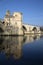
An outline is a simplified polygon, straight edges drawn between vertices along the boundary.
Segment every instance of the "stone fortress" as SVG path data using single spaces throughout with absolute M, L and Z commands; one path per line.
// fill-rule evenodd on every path
M 27 24 L 23 24 L 22 17 L 22 13 L 18 12 L 14 12 L 13 15 L 11 15 L 9 9 L 6 13 L 5 17 L 4 18 L 3 22 L 0 22 L 0 34 L 11 35 L 18 35 L 31 34 L 37 34 L 35 33 L 40 34 L 41 33 L 40 28 L 40 27 Z M 2 31 L 2 32 L 1 33 L 1 31 Z

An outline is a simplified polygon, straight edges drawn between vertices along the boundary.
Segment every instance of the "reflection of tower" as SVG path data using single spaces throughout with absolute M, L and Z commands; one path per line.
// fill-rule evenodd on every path
M 22 55 L 22 45 L 23 37 L 22 36 L 20 37 L 5 37 L 5 39 L 3 43 L 2 44 L 2 48 L 5 53 L 7 57 L 10 57 L 11 54 L 15 59 L 19 59 Z
M 0 37 L 0 40 L 2 40 L 0 44 L 0 48 L 1 52 L 4 52 L 7 57 L 10 57 L 11 54 L 15 59 L 19 59 L 22 55 L 22 45 L 24 45 L 24 42 L 26 44 L 34 41 L 34 35 L 31 36 L 30 34 L 28 37 L 28 34 L 26 38 L 26 36 L 17 36 L 13 37 L 15 36 L 12 36 L 8 37 L 10 36 L 4 37 Z M 40 36 L 36 36 L 36 39 L 39 39 Z
M 22 45 L 23 37 L 15 37 L 14 48 L 14 53 L 13 57 L 17 59 L 19 59 L 21 57 L 22 53 Z

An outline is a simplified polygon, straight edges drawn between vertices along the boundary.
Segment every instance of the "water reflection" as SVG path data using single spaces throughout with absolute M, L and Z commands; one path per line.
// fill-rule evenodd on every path
M 34 41 L 35 40 L 36 40 L 40 39 L 40 35 L 27 35 L 29 36 L 26 35 L 24 36 L 0 36 L 0 54 L 3 53 L 5 54 L 8 59 L 11 55 L 12 56 L 16 59 L 17 59 L 21 58 L 22 54 L 22 47 L 23 45 Z

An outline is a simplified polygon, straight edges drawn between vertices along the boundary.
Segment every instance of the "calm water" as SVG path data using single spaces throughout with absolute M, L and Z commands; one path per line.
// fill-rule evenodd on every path
M 29 36 L 31 35 L 25 36 L 27 35 L 23 36 L 0 36 L 0 65 L 35 65 L 40 64 L 38 65 L 43 65 L 43 36 L 37 35 L 38 36 L 33 35 Z

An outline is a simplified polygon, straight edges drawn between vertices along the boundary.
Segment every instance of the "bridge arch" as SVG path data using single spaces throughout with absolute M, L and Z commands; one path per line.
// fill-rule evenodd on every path
M 26 27 L 24 25 L 22 26 L 23 30 L 23 32 L 24 34 L 26 30 L 27 31 Z
M 33 30 L 35 34 L 37 31 L 37 27 L 33 27 L 32 32 Z

